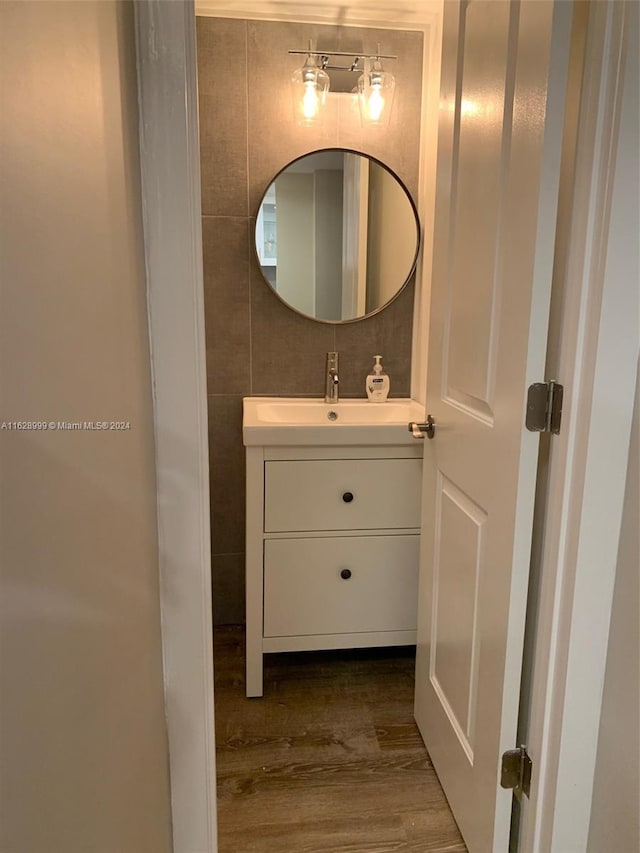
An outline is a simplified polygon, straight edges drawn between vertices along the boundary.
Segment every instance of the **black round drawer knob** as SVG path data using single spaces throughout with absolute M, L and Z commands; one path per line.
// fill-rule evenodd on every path
M 343 493 L 342 498 L 345 503 L 349 503 L 353 501 L 354 500 L 354 496 L 352 492 L 347 492 Z
M 340 576 L 342 579 L 347 580 L 351 578 L 352 574 L 351 570 L 347 568 L 343 568 L 340 572 Z

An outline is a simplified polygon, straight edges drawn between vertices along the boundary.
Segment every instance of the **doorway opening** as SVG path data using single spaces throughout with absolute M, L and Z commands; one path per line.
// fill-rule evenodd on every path
M 328 850 L 337 849 L 336 837 L 351 849 L 371 850 L 374 844 L 413 842 L 428 849 L 465 849 L 413 719 L 415 647 L 266 655 L 264 699 L 246 700 L 244 679 L 245 451 L 242 441 L 242 401 L 244 396 L 322 396 L 324 351 L 348 351 L 340 364 L 340 392 L 346 397 L 364 397 L 364 378 L 377 351 L 392 375 L 392 395 L 411 396 L 411 356 L 414 298 L 412 281 L 381 317 L 349 325 L 319 324 L 282 307 L 259 276 L 253 255 L 254 219 L 260 200 L 273 175 L 306 147 L 345 146 L 358 130 L 349 116 L 335 121 L 335 139 L 284 122 L 290 111 L 287 75 L 281 71 L 289 41 L 308 28 L 291 22 L 218 17 L 196 18 L 202 188 L 202 222 L 207 350 L 213 551 L 214 653 L 218 788 L 219 848 L 236 851 L 243 831 L 249 844 L 275 850 L 287 839 L 296 850 L 316 836 Z M 377 30 L 377 40 L 411 67 L 413 73 L 399 76 L 404 99 L 411 105 L 383 136 L 358 139 L 356 146 L 397 167 L 417 204 L 421 191 L 419 182 L 423 87 L 420 69 L 431 46 L 425 28 L 404 31 L 395 20 L 390 30 Z M 382 527 L 416 529 L 388 531 L 387 539 L 411 549 L 417 579 L 419 508 L 410 524 L 394 524 L 388 517 Z M 314 24 L 314 37 L 351 43 L 373 37 L 367 29 Z M 262 88 L 254 95 L 249 88 L 259 61 L 269 68 L 272 106 L 265 114 Z M 413 624 L 395 626 L 393 642 L 415 642 L 415 591 L 407 602 L 414 612 Z M 417 456 L 418 445 L 409 435 L 404 422 L 401 437 L 414 445 L 405 455 Z M 309 185 L 307 172 L 295 171 L 296 184 Z M 415 504 L 420 503 L 420 470 L 415 478 Z M 352 625 L 340 631 L 366 631 Z

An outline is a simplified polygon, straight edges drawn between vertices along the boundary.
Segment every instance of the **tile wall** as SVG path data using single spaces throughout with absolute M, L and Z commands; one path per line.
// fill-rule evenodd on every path
M 253 252 L 254 218 L 263 193 L 274 175 L 293 158 L 322 147 L 347 147 L 375 156 L 396 172 L 417 200 L 422 64 L 422 33 L 403 31 L 203 17 L 197 19 L 198 74 L 202 189 L 202 216 L 209 413 L 214 621 L 218 624 L 244 622 L 244 449 L 242 443 L 242 397 L 250 395 L 319 396 L 323 393 L 325 353 L 332 349 L 340 352 L 340 391 L 343 396 L 364 397 L 364 381 L 376 353 L 382 353 L 392 382 L 392 396 L 410 395 L 412 325 L 414 290 L 412 284 L 380 315 L 351 324 L 332 326 L 301 317 L 283 305 L 264 282 Z M 329 114 L 322 128 L 298 128 L 293 121 L 288 80 L 301 60 L 286 51 L 306 46 L 310 37 L 318 48 L 372 53 L 379 42 L 383 53 L 398 54 L 398 59 L 389 65 L 397 80 L 396 100 L 389 129 L 364 131 L 346 97 L 329 98 Z

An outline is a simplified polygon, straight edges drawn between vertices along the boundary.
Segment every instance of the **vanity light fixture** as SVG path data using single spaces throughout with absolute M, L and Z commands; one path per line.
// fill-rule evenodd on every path
M 303 66 L 295 71 L 291 80 L 295 120 L 299 125 L 308 126 L 318 124 L 330 85 L 330 79 L 327 71 L 359 73 L 358 83 L 352 91 L 358 98 L 362 126 L 388 126 L 395 89 L 395 79 L 391 73 L 384 70 L 382 66 L 382 60 L 392 60 L 398 58 L 393 55 L 385 55 L 380 52 L 380 44 L 376 54 L 369 55 L 340 51 L 314 51 L 310 39 L 307 50 L 288 50 L 289 54 L 306 56 Z M 351 57 L 351 63 L 342 65 L 330 64 L 331 57 Z
M 291 79 L 291 85 L 295 118 L 298 124 L 304 126 L 311 126 L 318 123 L 321 116 L 321 111 L 326 101 L 326 97 L 330 84 L 330 80 L 323 63 L 325 57 L 311 50 L 311 41 L 310 39 L 306 59 L 303 66 L 295 71 Z M 321 57 L 321 67 L 318 66 L 316 57 Z M 295 53 L 305 53 L 300 50 Z
M 376 57 L 365 57 L 364 62 L 364 72 L 358 79 L 357 88 L 361 120 L 362 126 L 388 126 L 395 92 L 395 79 L 391 73 L 384 71 L 379 53 Z

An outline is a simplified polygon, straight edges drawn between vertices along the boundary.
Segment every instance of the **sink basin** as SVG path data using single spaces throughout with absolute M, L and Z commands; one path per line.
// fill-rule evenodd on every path
M 261 397 L 246 397 L 244 401 L 243 428 L 244 445 L 338 445 L 406 444 L 415 441 L 406 427 L 409 421 L 424 421 L 424 407 L 410 399 L 394 399 L 381 403 L 372 403 L 367 400 L 355 399 L 344 399 L 337 403 L 329 403 L 316 399 Z

